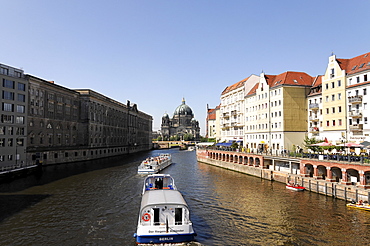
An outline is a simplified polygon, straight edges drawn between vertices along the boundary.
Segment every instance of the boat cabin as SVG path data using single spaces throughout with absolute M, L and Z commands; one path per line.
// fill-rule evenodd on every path
M 152 175 L 148 175 L 145 179 L 144 184 L 143 195 L 146 191 L 155 190 L 176 190 L 175 184 L 174 183 L 174 179 L 168 174 L 154 174 Z
M 186 225 L 191 223 L 189 216 L 189 210 L 187 205 L 184 199 L 179 191 L 175 190 L 152 190 L 154 191 L 147 192 L 143 195 L 142 200 L 140 212 L 140 218 L 139 223 L 143 226 L 150 226 L 151 229 L 156 229 L 153 226 L 158 228 L 155 230 L 163 230 L 163 233 L 176 232 L 173 226 Z

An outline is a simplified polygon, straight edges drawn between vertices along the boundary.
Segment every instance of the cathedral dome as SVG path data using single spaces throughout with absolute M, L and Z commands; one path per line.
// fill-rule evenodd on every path
M 162 118 L 169 118 L 169 115 L 166 113 L 165 113 Z
M 174 115 L 193 115 L 192 109 L 187 105 L 185 103 L 185 99 L 183 99 L 182 102 L 182 104 L 178 106 L 175 110 Z

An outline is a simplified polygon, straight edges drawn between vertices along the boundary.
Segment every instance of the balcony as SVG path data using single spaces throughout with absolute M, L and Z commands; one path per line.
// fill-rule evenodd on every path
M 224 112 L 222 116 L 225 118 L 229 118 L 230 116 L 229 112 L 226 112 L 225 114 Z
M 233 111 L 231 111 L 231 116 L 236 116 L 237 115 L 237 111 L 235 110 Z
M 349 112 L 349 117 L 357 118 L 361 118 L 362 116 L 362 111 L 358 110 L 353 110 Z
M 318 110 L 319 108 L 319 104 L 317 103 L 313 103 L 309 104 L 309 109 L 314 110 Z
M 319 121 L 319 119 L 317 115 L 312 115 L 314 116 L 310 116 L 309 119 L 311 121 L 315 122 Z
M 363 129 L 363 124 L 357 124 L 355 125 L 350 125 L 349 127 L 350 131 L 362 131 Z
M 319 132 L 319 128 L 317 127 L 312 127 L 308 130 L 312 133 L 318 133 Z
M 353 104 L 357 104 L 362 103 L 362 95 L 355 95 L 357 96 L 348 97 L 348 102 Z

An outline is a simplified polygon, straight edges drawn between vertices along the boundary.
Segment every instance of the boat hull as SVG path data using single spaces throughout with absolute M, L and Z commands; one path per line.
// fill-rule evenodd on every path
M 294 186 L 286 185 L 286 188 L 291 190 L 298 191 L 304 191 L 305 189 L 305 187 L 298 186 Z
M 190 242 L 195 240 L 195 233 L 191 234 L 172 234 L 162 235 L 164 234 L 158 235 L 136 235 L 136 242 L 139 244 L 146 244 L 173 243 L 177 243 Z
M 350 203 L 345 206 L 349 207 L 363 210 L 370 211 L 370 206 L 368 205 L 362 205 Z

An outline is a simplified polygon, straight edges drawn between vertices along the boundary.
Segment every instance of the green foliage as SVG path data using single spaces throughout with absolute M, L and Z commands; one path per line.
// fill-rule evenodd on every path
M 233 149 L 239 148 L 238 142 L 237 144 L 235 141 L 234 141 L 231 146 L 231 148 L 235 148 Z
M 188 141 L 193 141 L 194 140 L 194 136 L 191 134 L 186 133 L 185 135 L 184 133 L 183 140 Z

